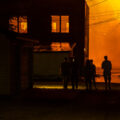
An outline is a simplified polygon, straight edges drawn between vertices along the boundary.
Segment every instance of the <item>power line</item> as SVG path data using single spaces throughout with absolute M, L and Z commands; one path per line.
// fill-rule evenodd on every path
M 107 13 L 103 14 L 99 14 L 92 16 L 88 17 L 90 18 L 93 18 L 101 16 L 105 16 L 112 15 L 120 14 L 120 12 L 115 12 L 117 13 L 113 12 L 115 13 L 108 13 L 110 14 Z
M 93 7 L 103 3 L 109 0 L 104 0 L 102 1 L 97 3 L 90 6 L 91 7 Z
M 115 11 L 117 12 L 113 12 L 109 13 L 109 14 L 104 12 L 104 14 L 99 14 L 92 16 L 91 16 L 85 20 L 94 20 L 103 18 L 103 20 L 105 16 L 105 18 L 111 16 L 116 16 L 116 17 L 120 15 L 120 9 L 119 12 Z
M 100 14 L 109 13 L 116 12 L 120 11 L 120 10 L 113 10 L 111 11 L 97 12 L 96 14 Z
M 113 14 L 109 15 L 99 16 L 91 18 L 87 18 L 84 20 L 89 21 L 94 21 L 100 19 L 107 19 L 111 17 L 112 15 L 116 16 L 116 18 L 120 16 L 120 13 L 119 13 L 116 15 Z
M 101 24 L 106 23 L 117 20 L 117 18 L 120 18 L 120 16 L 116 18 L 111 18 L 107 20 L 101 21 L 87 25 L 85 25 L 86 27 L 85 28 L 89 27 L 90 26 L 98 25 Z
M 107 19 L 111 17 L 111 16 L 107 17 L 100 17 L 92 19 L 85 19 L 86 21 L 90 20 L 88 21 L 94 21 L 102 19 Z M 116 16 L 117 18 L 120 14 L 117 16 Z
M 85 0 L 88 1 L 95 1 L 93 0 Z

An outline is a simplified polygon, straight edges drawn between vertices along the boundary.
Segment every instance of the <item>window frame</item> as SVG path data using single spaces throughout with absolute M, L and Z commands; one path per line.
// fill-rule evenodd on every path
M 28 29 L 29 31 L 28 26 L 29 28 L 28 17 L 27 15 L 19 15 L 21 16 L 13 15 L 15 16 L 10 16 L 9 19 L 9 24 L 8 22 L 9 26 L 9 30 L 19 34 L 28 34 L 29 33 Z M 20 25 L 21 21 L 20 20 L 19 21 L 20 17 L 23 17 L 21 18 L 26 17 L 27 27 L 27 32 L 20 32 Z M 11 24 L 10 23 L 10 19 L 14 18 L 12 17 L 16 17 L 17 19 L 17 26 L 16 24 L 17 28 L 17 31 L 12 30 L 10 27 L 10 25 L 13 25 Z
M 50 29 L 52 34 L 70 34 L 70 15 L 66 14 L 60 14 L 58 15 L 54 14 L 56 15 L 51 15 L 51 23 L 50 21 L 51 25 L 51 29 Z M 69 17 L 68 21 L 69 19 L 69 32 L 61 32 L 61 17 L 63 16 L 68 16 Z M 59 23 L 60 29 L 59 27 L 59 32 L 52 32 L 52 16 L 59 16 L 60 18 Z

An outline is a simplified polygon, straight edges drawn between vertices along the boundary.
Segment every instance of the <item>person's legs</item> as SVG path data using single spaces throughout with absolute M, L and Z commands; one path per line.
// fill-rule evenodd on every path
M 68 86 L 68 82 L 71 78 L 70 77 L 72 76 L 67 75 L 66 82 L 66 89 Z
M 76 89 L 78 89 L 78 76 L 76 74 L 75 79 Z
M 74 78 L 75 80 L 74 75 L 72 75 L 71 79 L 72 87 L 73 91 L 74 89 Z
M 85 78 L 86 90 L 88 90 L 88 78 L 87 77 Z
M 105 90 L 107 90 L 107 75 L 104 74 L 105 86 Z
M 110 90 L 111 88 L 111 74 L 109 74 L 108 77 L 108 84 Z
M 92 77 L 93 81 L 93 84 L 95 88 L 96 89 L 97 89 L 96 86 L 95 76 Z
M 67 89 L 67 76 L 65 74 L 64 79 L 64 89 Z
M 89 78 L 89 90 L 91 90 L 92 89 L 91 78 Z

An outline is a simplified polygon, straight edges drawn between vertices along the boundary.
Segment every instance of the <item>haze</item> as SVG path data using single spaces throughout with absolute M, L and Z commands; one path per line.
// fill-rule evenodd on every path
M 110 61 L 111 59 L 114 68 L 115 67 L 120 68 L 120 0 L 87 0 L 88 3 L 90 8 L 90 34 L 89 51 L 89 55 L 90 59 L 93 59 L 95 64 L 99 67 L 101 66 L 101 62 L 103 61 L 103 56 L 107 55 Z

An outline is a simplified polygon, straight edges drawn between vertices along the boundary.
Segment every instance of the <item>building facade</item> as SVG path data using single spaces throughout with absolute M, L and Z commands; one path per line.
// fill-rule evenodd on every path
M 88 20 L 89 16 L 89 9 L 85 1 L 86 0 L 56 0 L 58 1 L 52 0 L 21 0 L 12 0 L 11 1 L 7 1 L 7 2 L 3 1 L 0 6 L 0 29 L 3 30 L 7 30 L 12 31 L 14 32 L 16 37 L 16 41 L 20 39 L 22 40 L 26 40 L 34 42 L 36 40 L 40 41 L 39 42 L 35 42 L 32 47 L 33 50 L 35 47 L 39 47 L 38 48 L 36 52 L 41 52 L 41 48 L 45 49 L 45 51 L 56 51 L 62 52 L 67 51 L 71 51 L 72 57 L 74 56 L 78 62 L 80 70 L 82 69 L 85 62 L 85 60 L 88 56 L 88 48 L 89 32 L 89 28 L 85 26 L 89 24 L 89 22 L 85 23 L 86 19 Z M 19 75 L 24 74 L 24 68 Z M 25 50 L 32 53 L 35 51 L 27 50 L 29 49 Z M 24 63 L 24 60 L 23 61 L 22 65 L 28 63 Z M 52 46 L 60 46 L 56 48 Z M 24 57 L 23 57 L 21 59 L 28 59 Z M 20 53 L 25 54 L 25 51 Z M 21 80 L 24 79 L 23 77 Z M 26 61 L 29 62 L 29 60 Z

